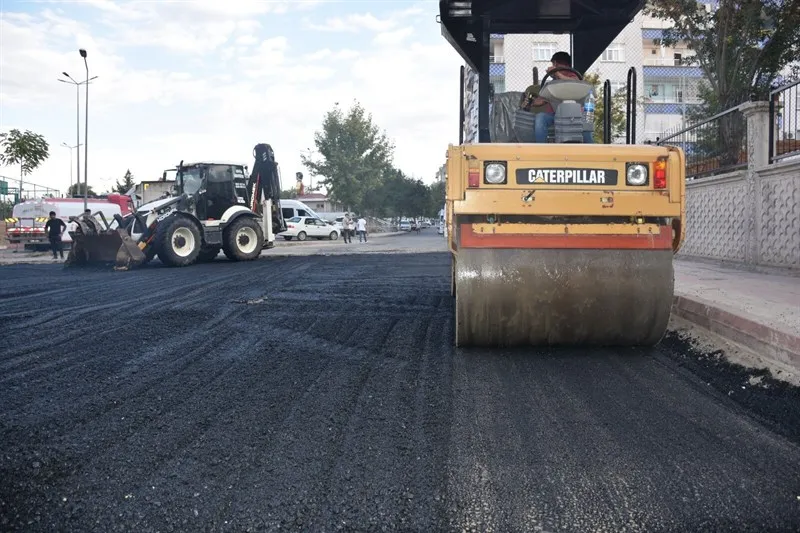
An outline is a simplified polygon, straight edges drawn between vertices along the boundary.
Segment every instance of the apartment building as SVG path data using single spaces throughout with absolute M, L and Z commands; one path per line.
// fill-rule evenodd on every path
M 438 182 L 443 183 L 446 181 L 447 173 L 447 166 L 445 162 L 437 171 L 435 177 L 435 182 Z
M 642 71 L 645 87 L 644 94 L 644 123 L 642 129 L 645 140 L 654 141 L 665 132 L 678 130 L 688 125 L 686 119 L 693 107 L 702 103 L 699 97 L 699 87 L 705 75 L 694 59 L 694 54 L 685 43 L 677 43 L 672 47 L 663 46 L 664 32 L 672 26 L 670 22 L 643 16 L 641 31 L 643 54 L 643 64 Z

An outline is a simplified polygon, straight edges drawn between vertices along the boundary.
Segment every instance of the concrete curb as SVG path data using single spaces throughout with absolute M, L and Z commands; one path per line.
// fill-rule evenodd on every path
M 723 309 L 711 302 L 694 297 L 688 297 L 677 292 L 673 301 L 672 310 L 674 314 L 737 343 L 753 350 L 765 359 L 770 360 L 782 366 L 787 366 L 795 370 L 800 370 L 800 335 L 777 329 L 740 314 Z

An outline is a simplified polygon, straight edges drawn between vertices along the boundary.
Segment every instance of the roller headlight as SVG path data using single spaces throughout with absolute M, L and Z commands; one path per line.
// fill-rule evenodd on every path
M 637 163 L 629 163 L 627 167 L 626 183 L 629 185 L 638 186 L 646 185 L 648 182 L 648 165 Z
M 506 167 L 504 163 L 498 162 L 493 162 L 491 163 L 487 163 L 484 170 L 484 179 L 487 184 L 502 184 L 506 182 Z

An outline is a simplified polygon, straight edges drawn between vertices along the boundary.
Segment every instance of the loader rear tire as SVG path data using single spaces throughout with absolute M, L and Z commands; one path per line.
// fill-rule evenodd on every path
M 195 223 L 186 217 L 178 215 L 169 218 L 163 222 L 158 229 L 156 238 L 157 244 L 157 253 L 159 258 L 164 265 L 179 267 L 188 266 L 196 262 L 200 252 L 202 242 L 199 229 Z
M 232 222 L 225 230 L 223 238 L 223 252 L 229 260 L 236 261 L 250 261 L 258 258 L 262 250 L 264 241 L 263 232 L 257 221 L 253 218 L 245 216 L 241 216 Z

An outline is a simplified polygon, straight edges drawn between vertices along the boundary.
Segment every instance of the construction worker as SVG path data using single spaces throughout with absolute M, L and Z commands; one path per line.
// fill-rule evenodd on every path
M 49 211 L 49 218 L 45 225 L 45 231 L 47 232 L 54 260 L 58 260 L 57 253 L 60 254 L 60 258 L 64 259 L 62 243 L 62 237 L 63 233 L 66 229 L 66 225 L 60 218 L 56 218 L 56 214 L 55 211 Z

